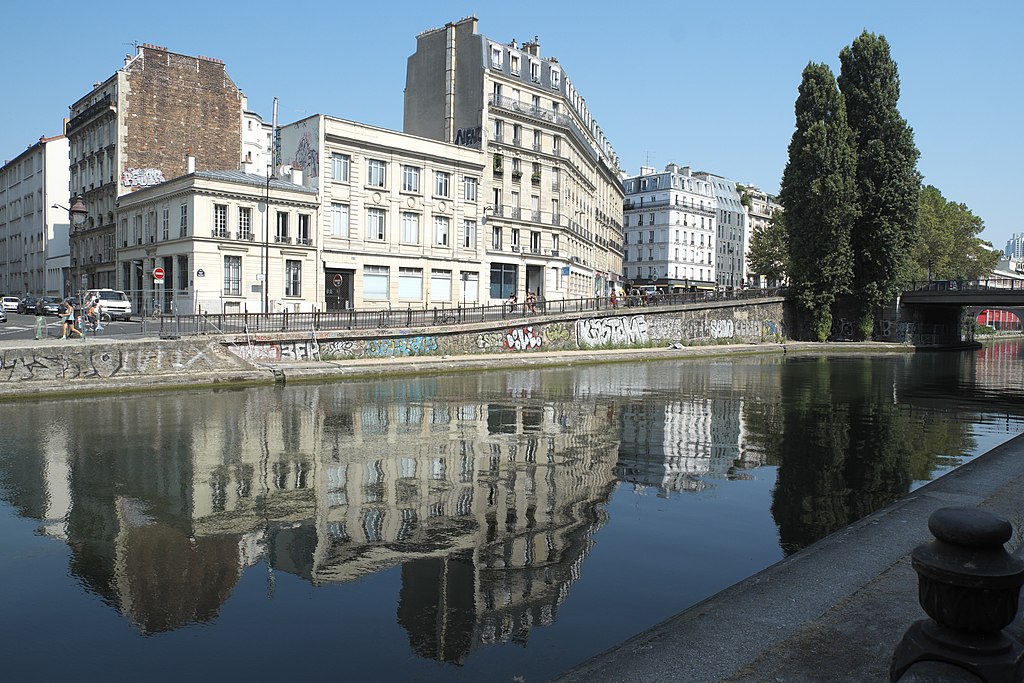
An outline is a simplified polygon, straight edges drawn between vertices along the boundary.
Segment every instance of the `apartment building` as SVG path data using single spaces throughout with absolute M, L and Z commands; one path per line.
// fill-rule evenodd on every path
M 743 204 L 735 182 L 721 176 L 706 172 L 696 172 L 694 176 L 710 183 L 716 196 L 717 213 L 715 263 L 715 281 L 720 288 L 740 288 L 746 283 L 746 258 L 749 247 L 749 228 L 746 208 Z
M 42 138 L 0 168 L 0 292 L 9 295 L 61 296 L 71 291 L 68 249 L 69 210 L 66 205 L 68 181 L 68 140 L 64 135 Z
M 657 172 L 653 167 L 641 167 L 639 175 L 625 178 L 622 183 L 624 192 L 623 217 L 625 240 L 623 275 L 630 286 L 653 286 L 671 291 L 679 291 L 714 288 L 716 282 L 714 257 L 716 241 L 717 198 L 711 181 L 694 175 L 690 167 L 668 164 L 663 172 Z
M 228 75 L 223 62 L 214 58 L 185 56 L 154 45 L 138 45 L 136 54 L 126 56 L 123 67 L 99 83 L 70 107 L 70 117 L 65 130 L 70 146 L 70 196 L 80 196 L 89 211 L 84 227 L 71 235 L 72 268 L 80 270 L 89 287 L 107 287 L 141 291 L 145 285 L 144 273 L 118 264 L 116 200 L 135 191 L 186 174 L 185 157 L 193 155 L 199 170 L 239 169 L 242 158 L 242 128 L 244 96 Z
M 561 63 L 555 58 L 542 56 L 539 41 L 501 43 L 479 34 L 477 18 L 469 17 L 417 35 L 416 52 L 408 59 L 403 130 L 407 133 L 485 152 L 488 161 L 480 185 L 482 201 L 486 202 L 486 219 L 479 221 L 483 234 L 484 301 L 491 304 L 527 290 L 547 299 L 604 296 L 622 277 L 622 195 L 617 156 Z
M 323 288 L 314 299 L 328 311 L 351 308 L 442 307 L 488 303 L 486 260 L 486 245 L 482 231 L 485 203 L 481 188 L 486 168 L 483 151 L 317 114 L 280 128 L 281 156 L 284 166 L 302 170 L 303 182 L 321 197 L 313 243 L 318 249 Z
M 763 191 L 755 186 L 747 185 L 741 188 L 741 201 L 747 207 L 749 227 L 746 247 L 749 254 L 749 246 L 750 238 L 760 230 L 767 229 L 775 219 L 776 212 L 782 212 L 783 208 L 776 196 Z M 762 287 L 777 286 L 784 283 L 774 281 L 770 282 L 764 277 L 752 272 L 747 268 L 747 285 L 754 287 Z
M 130 292 L 135 312 L 146 313 L 157 307 L 163 311 L 189 314 L 205 312 L 251 313 L 313 310 L 323 288 L 322 275 L 318 268 L 315 223 L 321 207 L 314 188 L 304 187 L 300 172 L 290 172 L 280 179 L 233 170 L 196 171 L 194 158 L 185 159 L 187 173 L 158 185 L 145 188 L 119 198 L 117 212 L 119 224 L 116 233 L 122 281 L 142 281 L 142 286 Z M 163 283 L 154 283 L 153 272 L 156 267 L 164 269 Z

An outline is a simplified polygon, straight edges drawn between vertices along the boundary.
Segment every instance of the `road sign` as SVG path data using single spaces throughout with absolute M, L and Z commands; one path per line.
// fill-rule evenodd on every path
M 163 268 L 158 267 L 153 269 L 153 277 L 154 283 L 162 283 L 164 278 L 165 272 Z
M 333 283 L 335 287 L 339 287 L 342 285 L 343 279 L 341 274 L 335 274 L 333 279 Z

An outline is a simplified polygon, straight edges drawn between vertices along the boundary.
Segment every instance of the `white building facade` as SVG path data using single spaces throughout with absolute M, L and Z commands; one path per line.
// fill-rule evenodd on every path
M 782 213 L 783 209 L 776 196 L 761 190 L 754 186 L 747 185 L 742 187 L 741 200 L 748 210 L 748 237 L 746 241 L 746 250 L 749 257 L 750 238 L 759 231 L 768 229 L 776 218 L 776 212 Z M 748 263 L 747 272 L 747 284 L 752 287 L 764 287 L 781 286 L 782 282 L 769 281 L 765 278 L 751 271 Z
M 130 292 L 136 313 L 146 314 L 155 308 L 184 315 L 206 312 L 221 313 L 252 313 L 314 310 L 324 283 L 317 265 L 317 222 L 321 210 L 315 189 L 302 186 L 300 175 L 279 179 L 236 171 L 194 171 L 178 178 L 122 196 L 117 203 L 119 258 L 125 280 L 142 279 L 144 287 Z M 163 283 L 154 283 L 153 272 L 157 267 L 164 269 Z
M 708 180 L 695 176 L 689 168 L 670 163 L 661 173 L 650 167 L 642 167 L 638 175 L 626 178 L 623 182 L 625 200 L 623 205 L 625 242 L 623 271 L 626 281 L 633 286 L 654 286 L 667 291 L 681 291 L 713 288 L 716 282 L 715 265 L 717 201 L 713 186 Z
M 316 301 L 324 310 L 442 307 L 488 304 L 486 281 L 485 202 L 481 190 L 486 165 L 481 150 L 440 142 L 318 114 L 280 129 L 281 153 L 286 165 L 302 169 L 305 184 L 317 191 L 320 202 L 315 243 L 324 287 Z
M 44 137 L 0 168 L 0 289 L 4 294 L 18 296 L 62 296 L 70 292 L 70 263 L 68 247 L 69 211 L 66 205 L 69 178 L 68 161 L 69 142 L 64 135 Z
M 746 259 L 749 248 L 749 222 L 746 208 L 743 204 L 735 182 L 714 174 L 703 172 L 699 172 L 694 175 L 710 183 L 716 196 L 717 212 L 717 221 L 715 263 L 715 279 L 718 286 L 725 289 L 739 288 L 746 285 Z
M 622 251 L 622 196 L 617 157 L 582 97 L 557 59 L 541 56 L 539 41 L 500 43 L 478 34 L 475 16 L 418 35 L 416 52 L 409 58 L 405 93 L 404 132 L 484 151 L 488 162 L 479 188 L 488 208 L 483 237 L 485 281 L 481 291 L 487 304 L 530 291 L 543 300 L 603 296 L 621 279 Z

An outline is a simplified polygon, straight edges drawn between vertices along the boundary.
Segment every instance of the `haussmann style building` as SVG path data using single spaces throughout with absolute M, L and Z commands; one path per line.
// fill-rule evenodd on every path
M 555 57 L 542 55 L 539 41 L 501 43 L 477 33 L 477 18 L 471 16 L 419 34 L 415 53 L 408 59 L 404 114 L 404 132 L 485 152 L 486 163 L 479 190 L 485 216 L 480 222 L 482 242 L 483 300 L 491 304 L 516 293 L 521 299 L 528 290 L 543 300 L 607 295 L 622 276 L 622 195 L 617 156 L 564 67 Z

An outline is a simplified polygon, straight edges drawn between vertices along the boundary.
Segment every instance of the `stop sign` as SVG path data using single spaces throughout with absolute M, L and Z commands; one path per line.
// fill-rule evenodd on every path
M 158 267 L 153 269 L 153 279 L 157 282 L 161 282 L 164 278 L 165 272 L 163 268 Z

